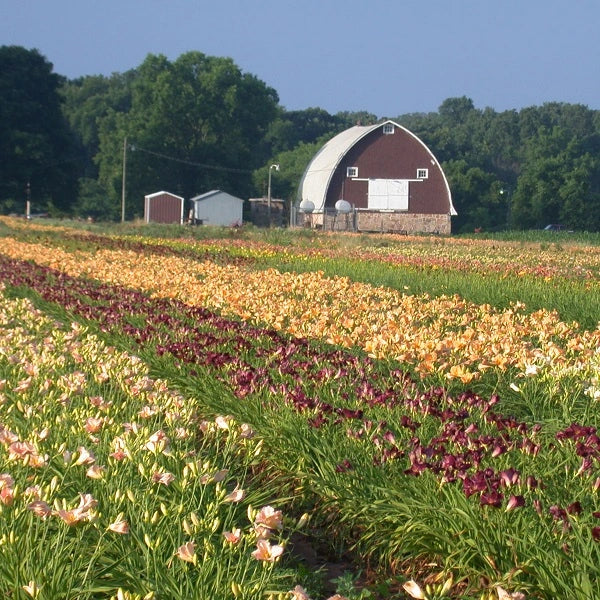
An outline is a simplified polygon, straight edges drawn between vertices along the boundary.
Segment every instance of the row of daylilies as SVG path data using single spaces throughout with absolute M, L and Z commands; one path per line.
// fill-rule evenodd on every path
M 433 238 L 418 236 L 377 235 L 375 242 L 363 236 L 337 232 L 333 234 L 324 233 L 308 237 L 305 243 L 293 247 L 256 240 L 243 240 L 225 236 L 215 240 L 186 240 L 184 246 L 201 251 L 205 249 L 215 253 L 223 252 L 244 257 L 298 257 L 348 258 L 363 261 L 385 262 L 394 265 L 422 269 L 477 272 L 482 274 L 495 273 L 502 275 L 530 275 L 548 280 L 571 279 L 586 281 L 591 285 L 600 282 L 600 249 L 595 246 L 567 242 L 562 238 L 559 243 L 550 235 L 544 243 L 519 243 L 494 240 L 459 238 L 455 237 Z M 12 228 L 45 231 L 47 226 L 10 219 L 3 219 Z M 52 227 L 66 235 L 82 235 L 86 232 L 75 232 L 67 227 Z M 158 240 L 158 244 L 168 244 L 175 248 L 183 246 L 177 241 Z M 146 238 L 144 243 L 154 243 Z
M 348 347 L 361 347 L 375 358 L 392 358 L 425 375 L 434 374 L 468 383 L 490 369 L 504 370 L 512 366 L 524 373 L 533 370 L 578 371 L 586 382 L 593 376 L 588 367 L 600 346 L 600 330 L 582 331 L 577 324 L 561 322 L 556 313 L 543 310 L 530 314 L 517 302 L 509 310 L 498 310 L 486 305 L 476 305 L 455 297 L 412 296 L 351 281 L 346 278 L 325 278 L 322 273 L 281 273 L 273 269 L 257 271 L 230 264 L 224 265 L 182 257 L 115 249 L 70 252 L 57 247 L 52 248 L 7 237 L 0 240 L 0 252 L 8 256 L 34 261 L 75 276 L 85 276 L 144 290 L 158 296 L 176 298 L 193 305 L 206 307 L 284 331 L 295 336 L 313 338 Z
M 219 597 L 246 598 L 263 597 L 267 589 L 281 588 L 274 565 L 285 549 L 283 512 L 264 502 L 278 499 L 252 482 L 251 465 L 260 463 L 261 443 L 248 425 L 236 423 L 231 417 L 203 418 L 199 401 L 170 390 L 165 381 L 149 377 L 147 367 L 139 359 L 108 346 L 76 324 L 65 326 L 34 308 L 29 301 L 10 299 L 0 292 L 0 593 L 4 596 L 46 599 L 98 597 L 132 598 L 177 597 L 196 598 Z M 273 592 L 273 597 L 297 597 L 299 586 L 288 594 Z

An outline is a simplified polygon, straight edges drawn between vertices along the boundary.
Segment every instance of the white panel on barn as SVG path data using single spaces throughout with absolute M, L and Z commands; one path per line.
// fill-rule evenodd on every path
M 376 210 L 408 210 L 409 188 L 409 180 L 391 179 L 369 179 L 368 184 L 368 208 Z

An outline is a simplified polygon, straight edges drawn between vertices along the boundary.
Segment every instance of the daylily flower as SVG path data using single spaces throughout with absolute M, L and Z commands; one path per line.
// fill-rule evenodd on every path
M 241 501 L 245 496 L 245 492 L 242 488 L 241 490 L 237 485 L 232 492 L 226 495 L 223 501 L 226 502 L 236 503 Z
M 282 513 L 280 510 L 276 510 L 271 506 L 266 506 L 262 507 L 255 517 L 255 525 L 263 525 L 273 530 L 277 529 L 280 530 L 283 528 L 282 517 Z
M 284 547 L 280 545 L 272 545 L 266 540 L 260 538 L 257 542 L 257 548 L 251 554 L 255 559 L 270 562 L 275 562 L 280 557 L 284 550 Z
M 425 594 L 421 587 L 413 580 L 404 583 L 402 587 L 411 597 L 420 600 L 425 600 Z
M 182 545 L 176 550 L 175 555 L 180 559 L 186 562 L 194 563 L 196 560 L 195 548 L 196 546 L 195 542 L 189 541 Z
M 10 487 L 3 487 L 0 491 L 0 503 L 6 506 L 11 506 L 15 499 L 14 488 Z
M 146 448 L 150 451 L 155 453 L 158 452 L 164 452 L 168 447 L 169 443 L 169 439 L 166 435 L 164 431 L 159 430 L 152 434 L 146 444 Z
M 254 437 L 255 433 L 254 431 L 249 424 L 245 423 L 240 424 L 240 437 L 241 437 L 245 439 L 251 439 Z
M 52 510 L 50 506 L 45 502 L 40 500 L 35 500 L 37 501 L 32 502 L 27 506 L 28 510 L 32 511 L 35 515 L 43 519 L 47 518 L 52 514 Z
M 175 477 L 174 475 L 168 472 L 163 472 L 157 471 L 152 474 L 152 481 L 155 483 L 159 483 L 163 485 L 167 486 L 174 481 Z
M 121 514 L 115 521 L 108 526 L 109 530 L 119 534 L 125 534 L 129 533 L 129 525 L 127 521 L 121 518 Z
M 311 600 L 306 591 L 302 586 L 298 585 L 293 589 L 288 592 L 291 596 L 290 600 Z
M 82 446 L 77 449 L 78 454 L 77 458 L 74 464 L 76 465 L 80 465 L 93 464 L 95 461 L 95 457 L 92 453 Z
M 227 531 L 223 532 L 223 536 L 225 537 L 226 541 L 232 544 L 236 544 L 240 541 L 241 537 L 241 529 L 237 528 L 232 531 Z
M 15 441 L 8 446 L 9 455 L 9 460 L 22 459 L 29 455 L 35 454 L 36 450 L 32 443 L 26 442 Z
M 228 430 L 229 428 L 229 423 L 232 419 L 231 417 L 227 416 L 222 416 L 220 415 L 215 418 L 215 423 L 219 429 Z
M 273 531 L 268 527 L 264 525 L 258 524 L 254 524 L 253 528 L 257 539 L 270 539 L 273 535 Z
M 511 495 L 507 504 L 506 511 L 508 512 L 525 505 L 525 500 L 523 496 L 519 495 L 520 496 Z
M 84 428 L 87 433 L 95 433 L 99 432 L 102 428 L 104 424 L 104 419 L 94 417 L 90 417 L 86 420 Z
M 6 473 L 2 473 L 4 474 L 0 474 L 0 490 L 4 488 L 5 487 L 10 487 L 14 486 L 14 480 L 13 478 L 10 474 Z
M 497 585 L 496 590 L 498 594 L 498 600 L 524 600 L 526 597 L 524 593 L 518 592 L 509 593 L 501 587 Z
M 40 590 L 35 581 L 31 580 L 32 581 L 29 581 L 27 585 L 23 585 L 22 588 L 26 593 L 34 599 L 38 597 Z
M 98 465 L 93 465 L 86 471 L 86 476 L 92 479 L 101 479 L 104 475 L 106 469 L 102 466 Z

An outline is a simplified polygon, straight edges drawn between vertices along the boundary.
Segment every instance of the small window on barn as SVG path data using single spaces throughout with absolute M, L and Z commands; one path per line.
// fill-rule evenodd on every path
M 417 179 L 427 179 L 428 177 L 428 169 L 421 168 L 423 169 L 417 169 Z
M 395 130 L 394 124 L 390 123 L 386 123 L 388 124 L 384 124 L 383 129 L 383 133 L 386 135 L 394 134 Z
M 352 166 L 354 167 L 347 167 L 347 177 L 351 178 L 355 178 L 358 177 L 358 167 Z

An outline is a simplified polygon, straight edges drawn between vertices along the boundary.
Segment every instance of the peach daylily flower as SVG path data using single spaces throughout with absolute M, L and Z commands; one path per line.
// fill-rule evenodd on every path
M 96 460 L 94 455 L 84 447 L 80 446 L 77 450 L 78 455 L 76 460 L 74 464 L 77 465 L 84 465 L 93 464 Z
M 99 432 L 102 428 L 104 424 L 104 419 L 94 417 L 90 417 L 86 419 L 84 428 L 86 432 L 91 434 Z
M 10 444 L 8 448 L 9 454 L 9 460 L 24 459 L 27 455 L 31 455 L 36 453 L 35 447 L 29 442 L 14 441 Z
M 280 545 L 271 545 L 267 540 L 261 539 L 257 541 L 257 548 L 251 554 L 255 559 L 267 562 L 275 562 L 280 557 L 284 550 L 284 547 Z
M 24 491 L 24 496 L 28 497 L 32 497 L 33 499 L 38 500 L 41 498 L 42 491 L 40 486 L 36 484 L 36 485 L 31 486 L 27 487 Z
M 5 487 L 12 487 L 14 484 L 14 480 L 12 476 L 10 474 L 6 473 L 2 473 L 1 475 L 0 473 L 0 490 L 4 488 Z
M 164 452 L 168 448 L 169 444 L 169 439 L 166 435 L 163 430 L 159 430 L 152 434 L 146 444 L 146 448 L 151 452 Z
M 11 444 L 18 441 L 18 436 L 14 433 L 9 430 L 5 429 L 0 426 L 0 444 Z
M 237 528 L 232 531 L 227 531 L 223 532 L 223 536 L 225 537 L 226 541 L 232 544 L 236 544 L 240 541 L 241 537 L 241 529 Z
M 225 497 L 223 501 L 226 502 L 237 503 L 241 501 L 245 496 L 245 490 L 241 489 L 236 485 L 233 491 L 227 495 Z
M 105 468 L 105 467 L 98 465 L 93 465 L 86 471 L 86 476 L 92 479 L 100 479 L 104 476 Z
M 281 530 L 283 526 L 282 521 L 282 513 L 280 510 L 276 510 L 271 506 L 267 505 L 267 506 L 262 507 L 255 517 L 255 524 L 262 525 L 274 530 L 276 529 Z
M 46 466 L 49 458 L 48 455 L 30 454 L 32 455 L 27 456 L 25 461 L 27 465 L 34 468 L 38 468 Z
M 228 430 L 229 428 L 229 422 L 231 419 L 231 417 L 217 416 L 215 419 L 215 423 L 219 429 Z
M 254 524 L 254 531 L 256 535 L 257 539 L 263 539 L 265 540 L 270 538 L 273 534 L 272 530 L 264 525 L 258 524 Z
M 510 593 L 505 590 L 501 587 L 497 585 L 496 590 L 498 594 L 498 600 L 525 600 L 525 595 L 521 592 L 516 592 Z
M 80 494 L 80 502 L 77 510 L 85 511 L 86 512 L 94 508 L 98 505 L 98 501 L 90 494 Z
M 287 593 L 291 594 L 291 600 L 311 600 L 306 591 L 302 586 L 298 585 Z
M 33 514 L 43 519 L 48 518 L 52 514 L 52 510 L 50 506 L 45 502 L 40 500 L 35 501 L 30 503 L 26 508 L 34 513 Z
M 69 510 L 65 510 L 61 509 L 55 513 L 64 523 L 71 527 L 81 522 L 86 519 L 85 513 L 83 513 L 77 509 Z
M 143 419 L 146 419 L 151 417 L 157 414 L 158 410 L 155 408 L 146 405 L 138 412 L 138 416 Z
M 44 441 L 45 440 L 49 437 L 50 433 L 50 429 L 47 427 L 38 432 L 37 436 L 40 441 Z
M 127 521 L 121 518 L 121 514 L 115 521 L 108 526 L 108 529 L 113 532 L 124 535 L 129 533 L 129 525 Z
M 174 481 L 175 477 L 174 475 L 168 472 L 163 472 L 155 471 L 152 476 L 152 481 L 155 483 L 159 483 L 163 485 L 167 486 Z
M 0 491 L 0 503 L 6 506 L 11 506 L 15 499 L 14 488 L 10 487 L 3 487 Z
M 245 439 L 251 439 L 255 436 L 255 432 L 254 431 L 249 424 L 245 423 L 244 423 L 240 425 L 240 437 L 241 437 Z
M 196 559 L 195 548 L 196 544 L 192 540 L 180 546 L 177 550 L 175 554 L 178 558 L 186 562 L 194 563 Z

